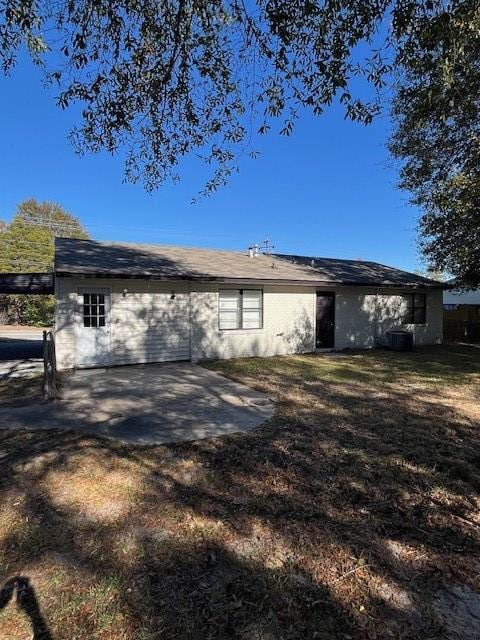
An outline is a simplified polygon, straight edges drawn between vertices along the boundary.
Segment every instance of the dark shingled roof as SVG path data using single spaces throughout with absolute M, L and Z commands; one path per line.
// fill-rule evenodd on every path
M 147 277 L 161 279 L 230 282 L 250 281 L 272 283 L 335 284 L 434 287 L 442 287 L 441 283 L 410 273 L 372 262 L 285 255 L 259 255 L 251 259 L 247 253 L 240 252 L 154 245 L 57 238 L 55 245 L 55 272 L 59 275 L 81 275 L 85 276 L 135 278 Z
M 443 288 L 444 283 L 409 272 L 375 262 L 359 260 L 351 260 L 310 256 L 305 256 L 278 254 L 283 258 L 298 264 L 311 266 L 316 272 L 332 277 L 331 281 L 345 284 L 370 285 L 414 286 Z

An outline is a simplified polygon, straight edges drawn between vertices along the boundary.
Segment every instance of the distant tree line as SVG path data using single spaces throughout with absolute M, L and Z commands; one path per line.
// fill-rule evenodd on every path
M 90 237 L 78 219 L 63 209 L 60 205 L 48 201 L 40 202 L 34 199 L 28 199 L 19 204 L 13 217 L 10 222 L 0 220 L 0 273 L 44 272 L 53 271 L 54 257 L 54 236 L 84 238 Z M 15 323 L 49 327 L 53 321 L 54 295 L 34 295 L 10 294 L 0 296 L 0 323 Z

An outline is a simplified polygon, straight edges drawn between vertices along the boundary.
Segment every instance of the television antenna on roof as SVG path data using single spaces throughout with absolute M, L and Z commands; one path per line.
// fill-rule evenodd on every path
M 267 238 L 263 240 L 261 244 L 260 249 L 264 254 L 269 255 L 275 247 L 276 246 L 272 245 L 268 237 Z

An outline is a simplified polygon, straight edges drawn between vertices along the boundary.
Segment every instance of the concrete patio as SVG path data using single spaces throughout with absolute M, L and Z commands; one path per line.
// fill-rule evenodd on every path
M 273 415 L 274 405 L 264 394 L 191 363 L 141 365 L 102 369 L 84 370 L 65 375 L 61 401 L 0 410 L 0 428 L 31 429 L 68 429 L 121 440 L 127 442 L 147 445 L 178 441 L 193 440 L 251 430 L 258 426 Z

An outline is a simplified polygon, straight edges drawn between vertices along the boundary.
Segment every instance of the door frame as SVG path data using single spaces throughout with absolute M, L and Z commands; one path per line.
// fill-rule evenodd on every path
M 336 335 L 335 337 L 336 327 L 336 292 L 332 290 L 324 290 L 320 289 L 316 290 L 315 299 L 315 349 L 318 350 L 328 349 L 330 350 L 335 349 Z M 317 346 L 318 342 L 318 296 L 327 296 L 332 298 L 333 302 L 332 306 L 333 312 L 333 324 L 331 346 L 321 347 Z
M 108 366 L 112 364 L 112 325 L 111 320 L 112 298 L 112 288 L 108 286 L 82 286 L 77 287 L 76 293 L 75 316 L 75 342 L 74 365 L 77 368 L 88 368 Z M 83 327 L 83 301 L 80 297 L 85 293 L 102 293 L 108 296 L 109 303 L 105 305 L 106 309 L 105 318 L 105 327 L 108 328 L 108 339 L 107 343 L 108 351 L 108 356 L 103 360 L 92 364 L 79 362 L 79 333 Z

